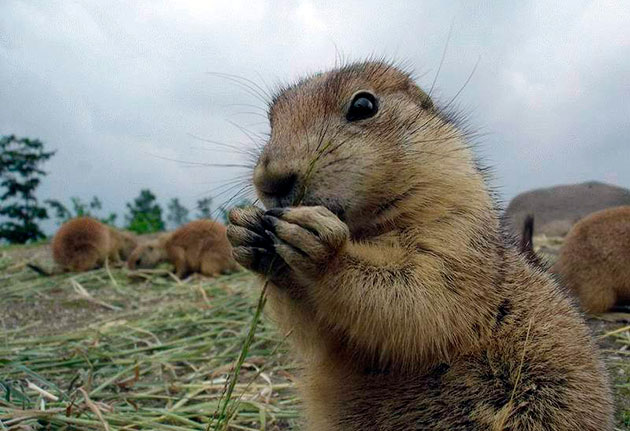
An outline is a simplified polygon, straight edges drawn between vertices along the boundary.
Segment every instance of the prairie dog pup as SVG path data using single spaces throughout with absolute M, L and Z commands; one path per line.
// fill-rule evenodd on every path
M 259 197 L 269 211 L 253 208 L 232 210 L 228 232 L 237 262 L 269 279 L 269 303 L 274 318 L 284 330 L 293 329 L 292 340 L 305 371 L 300 383 L 309 431 L 340 430 L 427 430 L 612 431 L 612 403 L 606 373 L 587 329 L 577 311 L 550 277 L 536 268 L 503 236 L 489 190 L 461 131 L 402 70 L 377 61 L 353 64 L 307 78 L 281 91 L 270 106 L 271 135 L 258 160 L 252 176 Z
M 166 252 L 166 243 L 171 239 L 173 232 L 163 233 L 154 239 L 141 242 L 133 251 L 128 258 L 127 263 L 128 268 L 132 270 L 139 269 L 137 268 L 146 269 L 153 268 L 164 262 L 168 262 L 168 256 Z
M 551 271 L 559 275 L 567 288 L 574 292 L 579 299 L 581 307 L 588 312 L 595 313 L 604 312 L 611 309 L 614 305 L 630 301 L 630 206 L 622 206 L 596 212 L 584 218 L 574 225 L 566 237 L 557 262 L 552 266 Z
M 232 257 L 232 248 L 226 236 L 226 228 L 220 223 L 206 219 L 189 222 L 173 232 L 162 235 L 158 239 L 139 246 L 131 255 L 128 260 L 129 269 L 142 268 L 151 268 L 162 262 L 168 261 L 174 265 L 176 275 L 181 278 L 195 272 L 210 276 L 217 276 L 222 273 L 237 270 L 238 266 Z
M 53 260 L 65 271 L 79 272 L 93 269 L 102 266 L 107 258 L 114 263 L 120 262 L 121 259 L 126 259 L 137 244 L 137 240 L 133 234 L 121 231 L 88 217 L 79 217 L 68 221 L 62 225 L 55 235 L 52 242 Z

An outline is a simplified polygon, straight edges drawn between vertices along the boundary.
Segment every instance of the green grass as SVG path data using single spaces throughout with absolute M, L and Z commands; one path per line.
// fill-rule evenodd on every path
M 47 278 L 36 276 L 5 253 L 0 258 L 0 323 L 4 329 L 0 333 L 0 429 L 101 430 L 212 430 L 228 377 L 237 361 L 257 305 L 256 298 L 260 291 L 258 281 L 246 272 L 214 279 L 198 279 L 182 282 L 160 271 L 134 274 L 139 278 L 133 281 L 125 270 L 103 270 Z M 264 319 L 257 327 L 227 407 L 230 430 L 295 429 L 299 406 L 292 382 L 295 369 L 287 357 L 284 338 Z

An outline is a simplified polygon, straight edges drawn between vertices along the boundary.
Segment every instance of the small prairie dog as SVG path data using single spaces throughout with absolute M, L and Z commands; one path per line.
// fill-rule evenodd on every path
M 566 237 L 557 262 L 551 267 L 551 271 L 559 275 L 563 283 L 577 296 L 584 311 L 592 313 L 604 312 L 618 305 L 630 302 L 630 206 L 621 206 L 596 212 L 584 218 L 574 225 Z
M 466 132 L 401 70 L 383 62 L 362 62 L 308 77 L 281 91 L 270 104 L 271 136 L 259 155 L 252 177 L 258 195 L 268 212 L 253 207 L 231 210 L 228 234 L 237 262 L 267 279 L 271 315 L 283 331 L 292 330 L 291 339 L 304 370 L 299 383 L 309 431 L 426 430 L 612 431 L 613 427 L 612 400 L 606 372 L 582 317 L 550 276 L 531 263 L 502 232 L 489 186 L 471 151 Z
M 226 228 L 221 223 L 204 219 L 190 222 L 182 226 L 173 232 L 164 234 L 157 239 L 138 246 L 129 257 L 128 264 L 129 269 L 144 268 L 152 268 L 162 262 L 171 262 L 175 267 L 175 274 L 182 279 L 192 273 L 199 273 L 209 276 L 217 276 L 223 273 L 237 270 L 238 266 L 232 257 L 232 248 L 226 237 Z
M 80 272 L 90 270 L 102 266 L 107 258 L 111 263 L 117 263 L 127 258 L 137 245 L 136 237 L 131 233 L 118 230 L 89 217 L 79 217 L 70 220 L 62 225 L 53 238 L 51 246 L 54 260 L 64 271 Z

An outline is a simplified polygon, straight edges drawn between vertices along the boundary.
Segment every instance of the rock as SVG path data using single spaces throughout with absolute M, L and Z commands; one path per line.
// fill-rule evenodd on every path
M 578 220 L 589 214 L 606 208 L 624 205 L 630 205 L 630 190 L 620 187 L 594 181 L 578 184 L 557 186 L 527 191 L 516 196 L 509 204 L 504 215 L 505 226 L 518 237 L 521 231 L 525 217 L 530 213 L 534 215 L 535 221 L 535 235 L 564 236 Z

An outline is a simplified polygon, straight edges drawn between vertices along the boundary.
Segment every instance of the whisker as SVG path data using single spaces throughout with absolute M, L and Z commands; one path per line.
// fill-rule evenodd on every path
M 220 196 L 226 190 L 232 187 L 247 185 L 249 184 L 249 178 L 240 178 L 242 179 L 228 181 L 224 183 L 210 189 L 205 192 L 215 197 Z M 219 193 L 216 196 L 215 193 Z
M 248 86 L 238 81 L 224 77 L 224 79 L 228 79 L 231 83 L 235 85 L 247 94 L 266 105 L 268 104 L 268 100 L 262 95 L 257 92 Z
M 177 159 L 174 159 L 166 157 L 154 155 L 149 153 L 148 155 L 155 158 L 163 160 L 175 162 L 184 164 L 188 167 L 215 167 L 238 168 L 243 168 L 252 169 L 256 166 L 252 165 L 238 164 L 221 164 L 215 163 L 195 162 Z
M 205 138 L 189 133 L 187 133 L 187 135 L 194 139 L 204 142 L 210 143 L 218 146 L 223 147 L 237 151 L 247 151 L 251 149 L 249 149 L 243 148 L 236 145 L 229 144 L 222 142 Z
M 189 148 L 193 151 L 198 151 L 209 152 L 215 154 L 217 153 L 222 154 L 232 154 L 241 156 L 245 157 L 247 161 L 254 163 L 257 159 L 258 153 L 253 149 L 246 151 L 225 150 L 219 149 L 210 148 L 199 146 L 192 146 Z
M 252 187 L 249 185 L 242 188 L 235 193 L 230 199 L 226 201 L 222 204 L 215 210 L 216 214 L 215 217 L 218 217 L 218 215 L 223 213 L 228 210 L 227 209 L 229 204 L 233 202 L 236 198 L 241 197 L 244 192 L 246 193 L 248 187 Z
M 242 88 L 247 89 L 251 92 L 250 94 L 254 95 L 266 105 L 272 100 L 272 96 L 264 89 L 254 81 L 250 79 L 241 76 L 218 72 L 207 72 L 208 74 L 226 79 L 238 85 Z
M 273 87 L 272 87 L 266 82 L 264 78 L 258 71 L 255 72 L 258 78 L 262 82 L 263 88 L 259 85 L 259 86 L 269 98 L 270 101 L 273 97 L 274 92 Z M 256 83 L 253 81 L 252 81 L 252 82 Z
M 240 191 L 241 190 L 244 190 L 254 186 L 253 185 L 248 183 L 244 184 L 243 182 L 239 182 L 239 183 L 234 184 L 217 194 L 215 194 L 214 198 L 219 198 L 217 197 L 223 196 L 230 193 L 231 192 L 235 189 L 239 187 L 241 187 Z
M 266 138 L 259 134 L 251 131 L 240 125 L 228 119 L 227 122 L 238 129 L 256 146 L 264 145 Z M 257 138 L 258 140 L 254 139 Z
M 198 182 L 194 182 L 191 184 L 202 185 L 207 185 L 220 183 L 221 184 L 225 183 L 227 181 L 232 182 L 238 180 L 246 180 L 251 179 L 251 175 L 248 173 L 249 174 L 244 174 L 239 176 L 226 179 L 223 179 L 218 181 L 214 180 Z
M 457 98 L 462 92 L 465 88 L 472 78 L 480 62 L 481 56 L 479 56 L 472 70 L 466 80 L 462 86 L 457 92 L 455 95 L 442 109 L 448 109 L 448 108 Z
M 444 62 L 450 41 L 452 34 L 455 21 L 453 17 L 449 30 L 446 42 L 444 47 L 439 65 L 437 71 L 430 88 L 428 95 L 430 97 L 436 83 Z
M 229 104 L 219 105 L 224 108 L 237 107 L 245 107 L 255 109 L 260 111 L 265 114 L 266 117 L 267 113 L 267 109 L 259 106 L 258 105 L 242 103 L 236 103 L 232 104 Z

